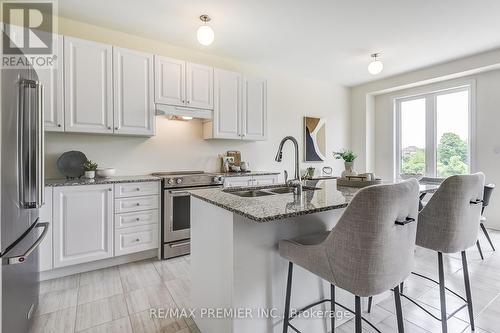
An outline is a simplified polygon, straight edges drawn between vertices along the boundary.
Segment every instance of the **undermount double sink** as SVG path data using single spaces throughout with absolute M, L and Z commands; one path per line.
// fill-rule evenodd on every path
M 262 189 L 242 190 L 226 190 L 225 192 L 242 197 L 259 197 L 280 194 L 286 194 L 294 192 L 294 188 L 287 186 L 281 186 L 283 187 L 266 188 Z M 302 191 L 313 191 L 321 189 L 319 188 L 306 186 L 302 186 Z

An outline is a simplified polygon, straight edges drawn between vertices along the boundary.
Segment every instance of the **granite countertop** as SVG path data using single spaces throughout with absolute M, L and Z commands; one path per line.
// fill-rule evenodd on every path
M 95 179 L 88 179 L 83 177 L 78 179 L 64 179 L 66 178 L 58 179 L 45 179 L 45 186 L 49 186 L 53 187 L 60 186 L 66 186 L 89 185 L 95 185 L 110 184 L 119 183 L 140 182 L 161 181 L 161 178 L 149 175 L 139 175 L 135 176 L 115 176 L 107 178 L 96 177 Z
M 194 190 L 190 191 L 192 196 L 208 202 L 257 222 L 266 222 L 325 211 L 337 209 L 345 208 L 359 189 L 360 188 L 337 186 L 336 180 L 323 180 L 319 181 L 306 181 L 304 186 L 320 188 L 317 190 L 304 190 L 302 196 L 296 199 L 292 193 L 270 195 L 258 197 L 242 197 L 229 193 L 239 189 L 246 190 L 267 189 L 284 186 L 284 185 L 276 185 L 256 187 L 232 188 L 228 192 L 219 188 Z M 421 193 L 428 193 L 435 192 L 438 187 L 437 185 L 421 185 L 420 188 Z
M 247 172 L 234 172 L 220 173 L 216 173 L 224 177 L 233 177 L 252 176 L 271 175 L 279 175 L 280 173 L 281 172 L 265 171 L 251 171 Z

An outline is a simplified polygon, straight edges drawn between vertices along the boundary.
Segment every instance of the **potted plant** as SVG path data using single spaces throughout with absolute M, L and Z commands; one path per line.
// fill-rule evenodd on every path
M 345 170 L 342 173 L 342 177 L 348 176 L 350 175 L 354 175 L 358 174 L 353 170 L 354 165 L 354 161 L 357 157 L 357 156 L 353 151 L 344 149 L 342 151 L 338 152 L 333 152 L 334 158 L 337 159 L 343 159 L 344 161 Z
M 87 160 L 83 165 L 85 173 L 85 178 L 92 179 L 94 179 L 96 170 L 98 168 L 98 164 L 91 161 L 92 160 Z

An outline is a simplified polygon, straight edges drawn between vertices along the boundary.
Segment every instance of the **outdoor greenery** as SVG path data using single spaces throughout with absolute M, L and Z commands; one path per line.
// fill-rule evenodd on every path
M 356 159 L 357 155 L 353 153 L 353 151 L 344 149 L 340 152 L 333 152 L 334 158 L 337 159 L 342 159 L 346 162 L 352 162 Z
M 468 173 L 469 169 L 467 163 L 468 159 L 467 142 L 454 133 L 444 133 L 439 141 L 437 149 L 437 173 L 438 177 L 447 177 L 452 175 Z M 425 174 L 425 153 L 423 149 L 414 147 L 414 151 L 404 154 L 402 161 L 402 173 L 406 173 Z

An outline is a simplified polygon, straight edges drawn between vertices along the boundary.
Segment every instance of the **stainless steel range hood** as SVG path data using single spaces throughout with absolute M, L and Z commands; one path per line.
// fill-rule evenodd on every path
M 172 119 L 181 119 L 185 120 L 196 119 L 213 119 L 213 111 L 209 110 L 186 107 L 166 105 L 164 104 L 156 104 L 156 115 L 164 115 Z

